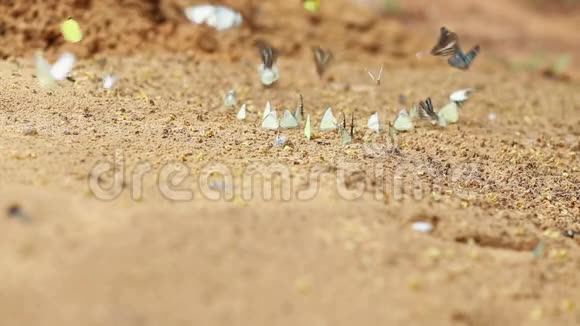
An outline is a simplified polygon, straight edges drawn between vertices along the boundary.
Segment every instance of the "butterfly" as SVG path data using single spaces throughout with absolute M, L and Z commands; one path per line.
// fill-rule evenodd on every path
M 71 18 L 68 18 L 68 19 L 61 23 L 61 33 L 62 33 L 65 40 L 72 43 L 76 43 L 82 40 L 83 36 L 82 32 L 79 25 L 77 21 Z
M 381 82 L 381 78 L 383 70 L 383 66 L 382 64 L 378 73 L 377 77 L 375 77 L 367 68 L 367 72 L 373 81 L 375 81 L 376 85 L 379 86 L 380 86 Z
M 278 50 L 271 46 L 268 42 L 260 40 L 259 39 L 256 43 L 257 48 L 258 47 L 263 65 L 264 65 L 264 68 L 271 69 L 275 63 L 278 57 Z
M 207 4 L 203 5 L 196 5 L 185 9 L 184 12 L 187 18 L 194 24 L 206 24 L 220 31 L 235 27 L 241 24 L 243 20 L 242 15 L 238 12 L 228 7 Z
M 325 131 L 337 129 L 337 122 L 333 114 L 332 109 L 330 106 L 325 112 L 321 122 L 320 124 L 320 128 L 318 128 L 322 131 Z
M 279 72 L 277 67 L 275 63 L 278 57 L 278 50 L 274 48 L 266 42 L 261 40 L 256 42 L 257 47 L 258 47 L 262 63 L 259 67 L 260 77 L 261 83 L 266 86 L 270 86 L 279 79 Z
M 458 49 L 456 53 L 452 57 L 448 59 L 448 63 L 452 66 L 459 69 L 463 70 L 467 70 L 470 66 L 473 61 L 477 56 L 480 50 L 480 46 L 478 45 L 471 50 L 466 54 L 463 54 L 462 50 Z
M 237 103 L 237 94 L 235 90 L 230 90 L 226 95 L 224 99 L 224 106 L 228 107 L 232 107 L 236 105 Z
M 320 0 L 303 0 L 303 7 L 307 10 L 314 13 L 314 12 L 318 12 L 320 9 Z
M 329 50 L 325 50 L 319 47 L 313 47 L 312 52 L 313 50 L 314 60 L 316 65 L 316 69 L 319 76 L 319 77 L 323 77 L 322 76 L 332 61 L 334 57 L 333 53 Z
M 346 119 L 343 112 L 343 115 L 342 124 L 339 124 L 338 129 L 338 130 L 340 134 L 344 145 L 346 145 L 352 143 L 352 142 L 354 127 L 352 124 L 351 127 L 350 134 L 347 130 L 347 126 Z M 354 116 L 352 116 L 352 121 L 353 123 Z
M 243 104 L 236 116 L 238 120 L 245 120 L 247 115 L 246 106 L 246 104 Z
M 272 111 L 263 119 L 262 124 L 262 128 L 267 129 L 275 130 L 279 128 L 279 122 L 277 117 L 277 113 L 276 111 Z
M 312 135 L 311 132 L 311 127 L 310 116 L 308 113 L 306 120 L 305 128 L 304 131 L 305 137 L 309 140 L 310 140 Z
M 466 89 L 458 90 L 452 93 L 449 97 L 450 101 L 457 103 L 459 105 L 461 105 L 469 99 L 469 95 L 473 92 L 476 91 L 472 88 L 468 88 L 470 89 Z
M 367 126 L 369 129 L 377 133 L 380 133 L 380 121 L 379 117 L 378 112 L 374 112 L 376 113 L 372 114 L 368 121 Z
M 111 74 L 109 74 L 104 77 L 103 78 L 103 88 L 106 90 L 112 89 L 116 83 L 118 79 L 117 77 Z
M 300 125 L 294 116 L 290 111 L 286 110 L 284 113 L 282 118 L 280 122 L 280 127 L 285 129 L 296 128 Z
M 459 118 L 459 114 L 458 105 L 456 102 L 450 102 L 439 111 L 438 114 L 439 118 L 443 120 L 446 123 L 444 123 L 440 121 L 440 125 L 444 126 L 447 123 L 455 123 L 457 122 Z
M 431 98 L 427 98 L 426 101 L 421 101 L 419 104 L 419 116 L 422 118 L 427 118 L 432 120 L 433 121 L 439 121 L 439 116 L 435 112 L 432 103 Z
M 354 113 L 352 113 L 351 116 L 351 121 L 350 136 L 353 137 L 354 137 Z
M 467 70 L 480 51 L 480 46 L 477 45 L 465 55 L 460 47 L 459 39 L 456 33 L 450 31 L 444 27 L 441 27 L 439 40 L 438 41 L 431 51 L 431 54 L 435 56 L 452 56 L 447 60 L 450 66 L 463 70 Z
M 393 125 L 393 128 L 398 131 L 407 131 L 412 129 L 413 128 L 413 124 L 409 114 L 406 109 L 402 109 L 398 114 L 398 115 Z
M 296 109 L 294 115 L 295 118 L 298 122 L 299 123 L 301 122 L 304 116 L 304 103 L 302 94 L 299 94 L 300 98 L 300 103 L 298 107 Z
M 459 48 L 459 39 L 456 33 L 450 31 L 444 27 L 441 27 L 439 39 L 437 43 L 431 51 L 431 54 L 435 56 L 447 56 L 455 54 Z
M 262 119 L 265 119 L 267 115 L 269 115 L 272 110 L 271 105 L 272 104 L 268 101 L 265 106 L 263 114 Z
M 37 77 L 39 80 L 41 87 L 46 88 L 50 87 L 54 85 L 55 81 L 61 81 L 67 78 L 73 67 L 76 61 L 76 57 L 72 54 L 68 52 L 66 52 L 60 56 L 56 62 L 51 66 L 46 60 L 43 56 L 41 51 L 37 51 L 35 55 L 35 59 L 37 72 Z

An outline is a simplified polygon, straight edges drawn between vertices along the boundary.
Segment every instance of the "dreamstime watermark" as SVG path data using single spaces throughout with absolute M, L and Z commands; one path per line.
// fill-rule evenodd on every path
M 166 200 L 179 202 L 190 201 L 200 197 L 216 201 L 231 201 L 237 198 L 247 201 L 257 198 L 267 201 L 276 200 L 288 201 L 293 200 L 305 201 L 315 199 L 322 189 L 334 189 L 339 197 L 348 200 L 356 200 L 369 193 L 378 200 L 412 198 L 419 201 L 427 195 L 446 192 L 465 200 L 474 200 L 477 195 L 476 189 L 481 188 L 482 181 L 479 164 L 467 163 L 453 166 L 431 161 L 398 163 L 394 166 L 388 164 L 386 160 L 379 163 L 357 162 L 346 162 L 333 165 L 314 165 L 293 174 L 291 166 L 279 163 L 253 163 L 242 167 L 232 168 L 222 163 L 209 163 L 195 169 L 184 162 L 170 162 L 154 169 L 150 162 L 143 161 L 127 167 L 123 151 L 116 151 L 112 161 L 100 161 L 94 165 L 89 174 L 88 185 L 90 191 L 98 200 L 113 201 L 128 190 L 132 199 L 138 201 L 145 197 L 145 178 L 154 176 L 156 189 Z

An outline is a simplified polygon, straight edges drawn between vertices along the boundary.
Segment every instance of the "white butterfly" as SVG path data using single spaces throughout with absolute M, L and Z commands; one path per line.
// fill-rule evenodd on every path
M 239 120 L 245 120 L 247 115 L 246 108 L 246 104 L 243 104 L 238 113 L 237 114 L 236 118 Z
M 446 122 L 444 123 L 440 122 L 440 125 L 448 123 L 455 123 L 458 121 L 459 117 L 459 108 L 457 102 L 452 101 L 445 106 L 438 112 L 438 116 Z
M 449 98 L 451 102 L 454 102 L 460 105 L 469 99 L 469 95 L 473 92 L 476 91 L 472 88 L 468 88 L 470 89 L 466 89 L 458 90 L 452 93 Z
M 285 110 L 282 118 L 280 122 L 280 127 L 285 129 L 296 128 L 299 126 L 298 122 L 294 116 L 290 111 L 286 110 Z
M 35 55 L 35 61 L 37 73 L 37 77 L 42 88 L 48 88 L 54 85 L 55 80 L 51 73 L 51 67 L 49 63 L 45 59 L 40 51 L 37 51 Z
M 104 77 L 103 78 L 103 88 L 107 90 L 113 88 L 118 79 L 117 77 L 111 74 L 109 74 Z
M 377 133 L 380 133 L 380 121 L 379 117 L 378 112 L 374 112 L 376 113 L 372 114 L 368 121 L 367 126 L 369 129 Z
M 337 129 L 337 122 L 334 116 L 333 115 L 332 109 L 330 106 L 325 112 L 321 122 L 320 124 L 320 128 L 318 128 L 322 131 L 326 131 L 333 130 Z
M 269 86 L 276 82 L 279 78 L 279 72 L 278 68 L 275 64 L 270 68 L 266 68 L 262 63 L 259 67 L 260 79 L 261 83 L 265 86 Z
M 407 131 L 412 129 L 413 128 L 413 124 L 409 114 L 406 109 L 402 109 L 398 114 L 393 126 L 395 130 L 400 131 Z
M 75 56 L 72 53 L 66 52 L 61 55 L 57 61 L 52 65 L 50 72 L 54 79 L 58 81 L 64 80 L 69 74 L 71 72 L 76 60 Z
M 268 101 L 265 106 L 263 114 L 262 119 L 264 119 L 270 114 L 272 110 L 271 103 Z
M 54 85 L 56 81 L 60 81 L 65 79 L 72 70 L 73 67 L 76 60 L 75 56 L 71 53 L 67 52 L 60 56 L 58 60 L 51 66 L 48 62 L 43 56 L 41 51 L 37 51 L 35 55 L 35 60 L 37 72 L 37 77 L 39 80 L 41 87 L 50 87 Z
M 263 119 L 262 124 L 262 128 L 266 129 L 277 130 L 279 127 L 279 122 L 277 117 L 277 113 L 276 111 L 272 111 Z
M 206 5 L 200 5 L 189 7 L 184 10 L 186 16 L 193 24 L 206 24 L 220 31 L 239 26 L 242 22 L 242 18 L 241 14 L 228 7 L 205 4 Z
M 236 90 L 230 90 L 226 95 L 224 99 L 224 106 L 229 107 L 234 107 L 237 103 L 237 95 L 235 91 Z

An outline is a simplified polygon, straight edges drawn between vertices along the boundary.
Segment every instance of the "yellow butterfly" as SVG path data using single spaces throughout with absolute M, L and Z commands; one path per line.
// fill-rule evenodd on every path
M 306 10 L 311 12 L 314 13 L 319 11 L 320 9 L 320 0 L 303 0 L 303 5 Z
M 61 31 L 65 40 L 72 43 L 76 43 L 82 40 L 83 36 L 82 32 L 79 25 L 77 21 L 71 18 L 70 18 L 61 23 Z

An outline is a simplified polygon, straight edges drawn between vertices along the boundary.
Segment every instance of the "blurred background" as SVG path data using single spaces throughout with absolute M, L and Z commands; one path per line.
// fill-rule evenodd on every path
M 283 55 L 288 57 L 306 55 L 311 45 L 329 46 L 345 60 L 367 60 L 371 58 L 392 62 L 408 61 L 411 66 L 416 51 L 429 49 L 436 40 L 440 26 L 444 25 L 459 34 L 465 47 L 470 47 L 477 43 L 481 45 L 487 59 L 493 58 L 518 69 L 544 70 L 553 68 L 571 73 L 578 70 L 580 47 L 577 31 L 580 26 L 580 0 L 574 0 L 437 0 L 322 0 L 320 12 L 310 13 L 303 9 L 302 0 L 235 0 L 213 1 L 175 0 L 30 0 L 26 1 L 1 1 L 0 6 L 0 57 L 4 58 L 31 54 L 39 47 L 53 54 L 65 47 L 72 47 L 76 54 L 83 57 L 99 54 L 118 54 L 123 55 L 154 51 L 167 51 L 197 55 L 222 55 L 236 61 L 248 51 L 253 51 L 252 44 L 257 39 L 266 39 L 282 50 Z M 224 32 L 218 32 L 206 27 L 191 24 L 182 12 L 186 7 L 207 2 L 231 6 L 244 14 L 244 26 Z M 72 16 L 80 22 L 86 36 L 82 43 L 77 45 L 64 44 L 59 29 L 60 21 Z

